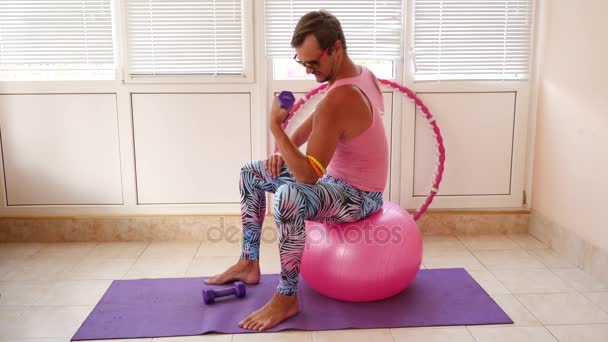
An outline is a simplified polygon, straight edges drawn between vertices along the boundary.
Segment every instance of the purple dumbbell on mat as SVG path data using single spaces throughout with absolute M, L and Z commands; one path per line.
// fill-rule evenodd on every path
M 214 303 L 215 299 L 221 297 L 234 295 L 239 298 L 245 297 L 246 293 L 246 287 L 245 283 L 241 281 L 238 281 L 234 283 L 232 288 L 230 288 L 219 290 L 214 290 L 210 288 L 204 288 L 202 293 L 203 297 L 204 304 L 210 304 Z
M 289 91 L 283 91 L 278 95 L 279 107 L 285 109 L 289 109 L 295 102 L 295 97 L 293 93 Z

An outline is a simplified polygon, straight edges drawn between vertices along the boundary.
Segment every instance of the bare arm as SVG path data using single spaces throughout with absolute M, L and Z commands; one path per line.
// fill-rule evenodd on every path
M 301 152 L 292 140 L 286 135 L 281 126 L 281 119 L 287 114 L 278 109 L 277 101 L 273 102 L 272 118 L 270 128 L 285 163 L 292 173 L 297 182 L 309 184 L 314 184 L 318 181 L 319 177 L 308 160 L 307 155 L 314 156 L 325 169 L 332 158 L 339 140 L 346 132 L 347 122 L 352 119 L 353 113 L 368 111 L 363 100 L 344 100 L 361 98 L 355 89 L 348 87 L 339 87 L 334 90 L 320 102 L 312 118 L 312 126 L 308 141 L 307 150 L 305 154 Z
M 332 156 L 339 138 L 343 132 L 342 124 L 339 119 L 342 116 L 334 101 L 328 101 L 327 96 L 319 104 L 316 111 L 305 121 L 310 121 L 310 134 L 307 131 L 308 124 L 302 124 L 301 137 L 309 135 L 307 150 L 307 154 L 311 154 L 324 165 L 327 165 Z M 271 121 L 270 127 L 280 151 L 283 160 L 292 173 L 297 182 L 309 184 L 315 184 L 319 178 L 305 154 L 300 151 L 293 140 L 287 136 L 280 126 L 280 122 L 276 119 Z M 280 113 L 276 112 L 278 106 L 274 103 L 272 116 L 275 118 L 281 118 Z
M 293 145 L 297 148 L 301 147 L 305 142 L 307 142 L 312 130 L 313 117 L 314 111 L 307 119 L 298 126 L 289 139 L 292 141 Z M 278 177 L 281 173 L 281 168 L 283 163 L 283 159 L 280 153 L 276 153 L 268 157 L 265 161 L 265 166 L 270 172 L 273 177 Z
M 312 131 L 312 128 L 314 112 L 310 114 L 306 120 L 300 124 L 290 137 L 294 144 L 298 147 L 302 146 L 306 142 L 307 142 Z

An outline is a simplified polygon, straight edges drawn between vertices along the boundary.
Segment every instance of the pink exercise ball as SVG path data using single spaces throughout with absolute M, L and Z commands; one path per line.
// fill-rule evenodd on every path
M 406 289 L 416 276 L 420 268 L 422 257 L 422 240 L 420 232 L 412 216 L 399 206 L 388 201 L 384 201 L 383 207 L 375 213 L 361 220 L 349 223 L 328 224 L 306 221 L 307 238 L 301 266 L 301 275 L 309 286 L 323 295 L 340 300 L 354 302 L 364 302 L 384 299 L 395 295 Z

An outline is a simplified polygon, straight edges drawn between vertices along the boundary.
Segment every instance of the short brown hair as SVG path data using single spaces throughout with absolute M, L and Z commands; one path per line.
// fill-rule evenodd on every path
M 342 43 L 343 49 L 346 50 L 346 44 L 344 34 L 339 21 L 334 15 L 324 10 L 310 12 L 301 17 L 295 28 L 291 42 L 291 46 L 294 48 L 300 46 L 308 35 L 313 34 L 316 38 L 321 49 L 323 50 L 330 47 L 339 39 Z

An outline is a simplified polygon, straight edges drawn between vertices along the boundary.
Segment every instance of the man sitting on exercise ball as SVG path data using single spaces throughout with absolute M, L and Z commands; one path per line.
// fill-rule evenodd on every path
M 275 192 L 274 217 L 278 231 L 281 266 L 281 275 L 277 291 L 267 303 L 238 324 L 243 328 L 260 331 L 268 329 L 298 313 L 297 289 L 301 260 L 305 244 L 305 220 L 338 223 L 358 221 L 379 210 L 383 204 L 383 195 L 388 175 L 388 143 L 382 120 L 383 100 L 374 75 L 364 67 L 354 64 L 347 54 L 347 48 L 341 25 L 336 17 L 325 11 L 313 11 L 303 16 L 296 25 L 291 43 L 296 51 L 295 60 L 306 68 L 307 74 L 314 73 L 317 83 L 329 82 L 328 91 L 315 110 L 297 129 L 291 137 L 287 136 L 281 125 L 288 112 L 280 108 L 275 97 L 273 101 L 269 119 L 269 126 L 281 153 L 272 155 L 268 159 L 249 162 L 241 168 L 240 186 L 243 233 L 242 253 L 237 263 L 224 272 L 207 279 L 206 284 L 222 284 L 237 280 L 256 285 L 260 279 L 259 253 L 261 232 L 266 208 L 265 191 Z M 308 142 L 306 154 L 301 153 L 298 147 Z

